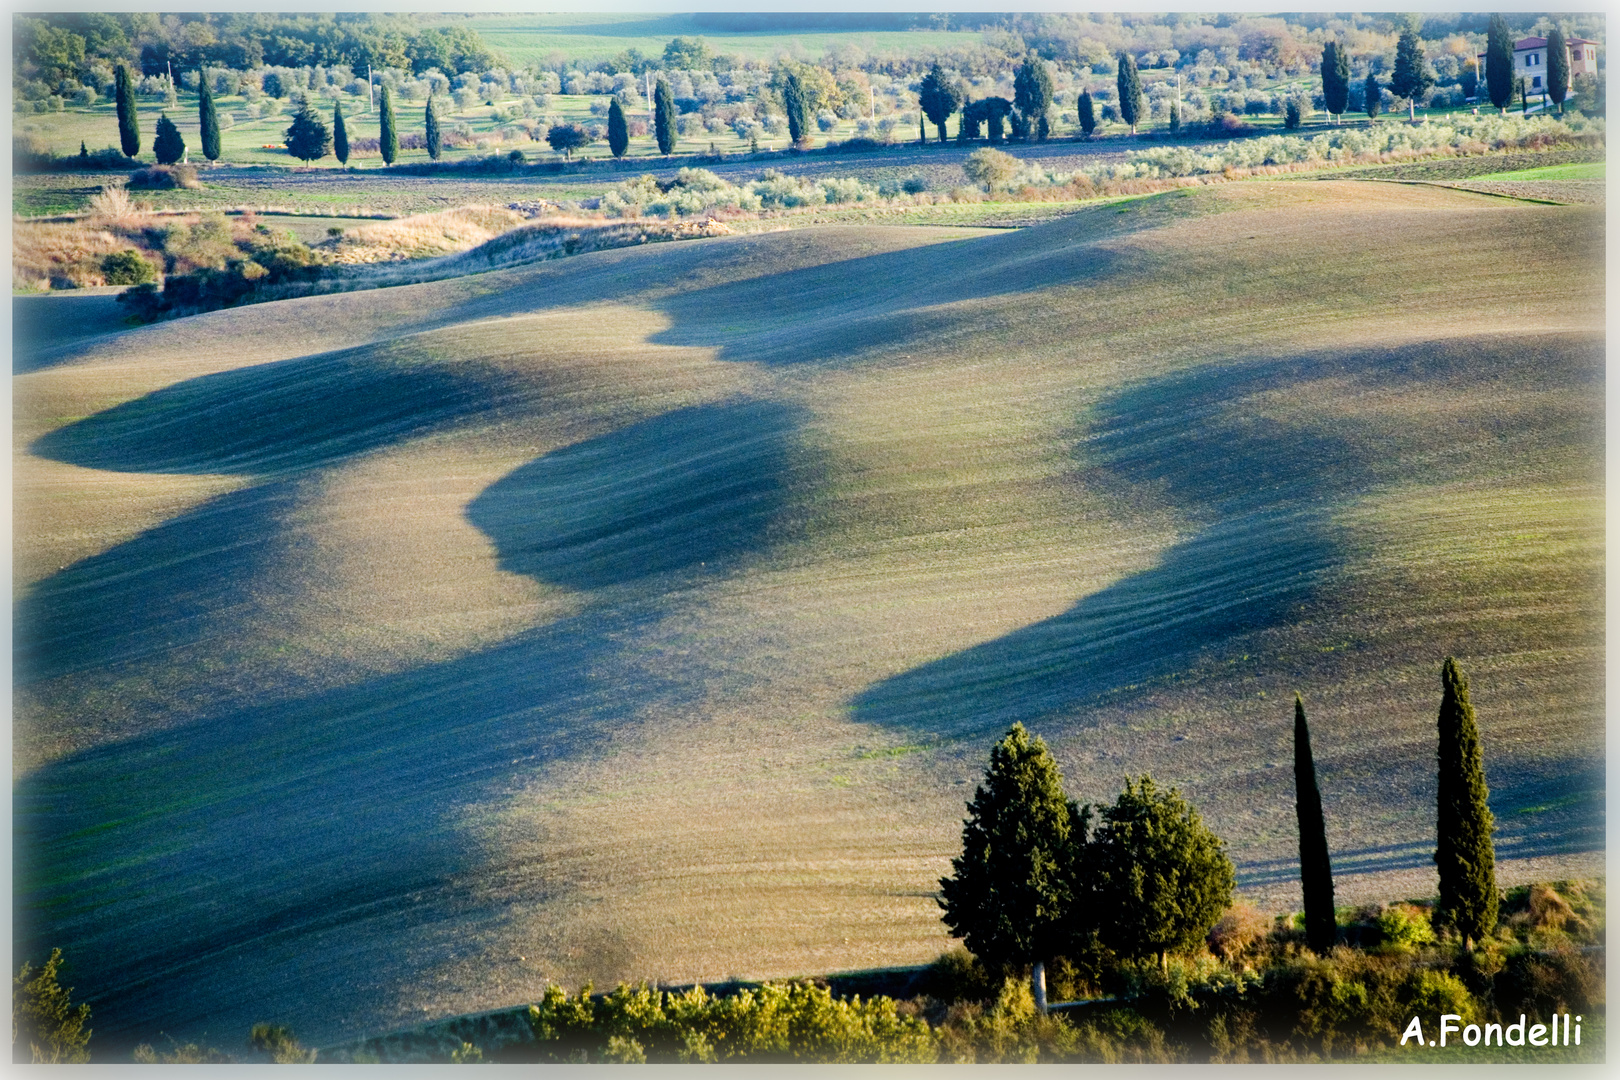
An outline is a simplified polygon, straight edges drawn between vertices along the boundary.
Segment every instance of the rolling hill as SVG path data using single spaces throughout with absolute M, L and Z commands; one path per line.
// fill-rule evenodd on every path
M 1474 680 L 1505 877 L 1592 864 L 1602 852 L 1602 208 L 1540 206 L 1438 188 L 1332 181 L 1233 184 L 1091 209 L 1018 232 L 837 226 L 608 251 L 450 281 L 265 304 L 19 349 L 15 379 L 15 941 L 19 957 L 62 945 L 103 1046 L 168 1034 L 233 1042 L 256 1020 L 288 1023 L 310 1046 L 535 997 L 547 981 L 761 977 L 926 961 L 948 944 L 932 898 L 990 744 L 1016 719 L 1049 740 L 1077 799 L 1111 799 L 1126 772 L 1180 785 L 1230 843 L 1242 889 L 1282 907 L 1297 893 L 1290 758 L 1291 693 L 1306 695 L 1342 898 L 1431 890 L 1434 728 L 1440 659 L 1454 653 Z

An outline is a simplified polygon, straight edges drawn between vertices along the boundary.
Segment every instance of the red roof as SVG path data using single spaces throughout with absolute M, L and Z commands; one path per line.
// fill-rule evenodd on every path
M 1515 51 L 1528 49 L 1545 47 L 1547 43 L 1546 39 L 1541 37 L 1529 37 L 1514 42 L 1514 47 Z

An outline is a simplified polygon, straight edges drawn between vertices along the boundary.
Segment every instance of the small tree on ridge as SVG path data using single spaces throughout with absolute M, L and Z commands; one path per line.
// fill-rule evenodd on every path
M 159 164 L 171 165 L 180 161 L 185 151 L 185 143 L 177 127 L 167 117 L 165 112 L 156 124 L 153 146 L 154 155 Z
M 324 123 L 306 99 L 301 104 L 291 124 L 284 134 L 288 151 L 292 155 L 308 163 L 325 156 L 331 149 L 331 137 Z
M 1120 116 L 1130 126 L 1132 135 L 1136 134 L 1138 122 L 1142 114 L 1143 103 L 1139 73 L 1134 58 L 1131 54 L 1122 51 L 1118 55 L 1117 85 Z
M 610 102 L 607 125 L 607 135 L 610 151 L 615 158 L 622 158 L 627 151 L 629 136 L 626 118 L 618 97 L 616 95 Z
M 1485 938 L 1496 926 L 1498 911 L 1493 838 L 1494 818 L 1488 806 L 1489 791 L 1485 779 L 1479 736 L 1467 680 L 1454 658 L 1448 657 L 1442 667 L 1443 697 L 1439 715 L 1437 848 L 1434 857 L 1439 873 L 1440 893 L 1438 914 L 1464 934 L 1465 944 Z
M 214 100 L 210 83 L 205 71 L 199 70 L 198 74 L 199 86 L 199 113 L 201 150 L 205 158 L 211 162 L 219 159 L 221 151 L 221 138 L 216 106 Z
M 115 87 L 116 111 L 121 149 L 126 156 L 133 158 L 138 154 L 140 146 L 139 125 L 135 92 L 130 72 L 127 64 L 119 64 L 115 69 Z
M 389 87 L 385 82 L 381 89 L 379 117 L 380 131 L 379 142 L 381 155 L 386 165 L 392 165 L 399 155 L 399 142 L 392 95 Z

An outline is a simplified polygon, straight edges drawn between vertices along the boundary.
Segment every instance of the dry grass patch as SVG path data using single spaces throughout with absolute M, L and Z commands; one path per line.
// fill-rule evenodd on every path
M 385 221 L 352 229 L 323 245 L 339 265 L 352 265 L 431 258 L 468 250 L 520 225 L 527 219 L 519 212 L 496 206 L 470 206 Z

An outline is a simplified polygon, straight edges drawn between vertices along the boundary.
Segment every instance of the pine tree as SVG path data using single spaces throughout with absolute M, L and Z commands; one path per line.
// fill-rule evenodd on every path
M 1570 65 L 1567 41 L 1561 29 L 1555 26 L 1549 32 L 1546 40 L 1547 64 L 1547 96 L 1558 106 L 1559 114 L 1563 115 L 1563 105 L 1568 93 L 1570 81 Z
M 1096 120 L 1093 102 L 1088 90 L 1082 90 L 1079 96 L 1077 118 L 1084 135 L 1089 138 L 1095 129 Z
M 988 968 L 1005 970 L 1028 963 L 1041 964 L 1059 949 L 1071 900 L 1069 882 L 1070 840 L 1079 811 L 1065 797 L 1057 764 L 1041 739 L 1032 736 L 1017 722 L 993 749 L 983 783 L 976 788 L 963 828 L 963 854 L 952 860 L 953 876 L 940 880 L 942 920 Z M 1037 996 L 1044 994 L 1044 983 L 1037 983 Z
M 1409 26 L 1401 32 L 1397 44 L 1395 64 L 1390 86 L 1391 91 L 1397 98 L 1404 97 L 1409 100 L 1409 119 L 1415 120 L 1415 98 L 1422 95 L 1434 84 L 1435 76 L 1426 63 L 1421 42 L 1415 29 Z
M 1113 807 L 1102 808 L 1095 839 L 1087 846 L 1086 857 L 1092 870 L 1102 943 L 1124 957 L 1158 956 L 1162 968 L 1167 965 L 1167 955 L 1199 944 L 1231 903 L 1236 873 L 1220 839 L 1204 825 L 1199 814 L 1175 789 L 1160 791 L 1146 774 L 1137 781 L 1129 780 Z
M 1381 88 L 1375 76 L 1369 72 L 1364 84 L 1364 108 L 1370 122 L 1378 116 L 1380 110 Z
M 392 96 L 389 86 L 385 83 L 381 89 L 380 109 L 379 114 L 380 132 L 379 143 L 381 155 L 386 165 L 392 165 L 399 155 L 399 143 Z
M 115 69 L 115 84 L 116 110 L 121 149 L 126 156 L 133 158 L 140 152 L 140 134 L 134 86 L 128 66 L 120 63 Z
M 656 85 L 654 96 L 655 113 L 654 120 L 655 136 L 660 153 L 666 155 L 672 153 L 676 142 L 676 108 L 672 92 L 666 80 L 660 78 Z
M 1488 96 L 1491 104 L 1499 109 L 1499 114 L 1505 115 L 1505 108 L 1511 101 L 1513 93 L 1513 45 L 1510 30 L 1500 13 L 1491 17 L 1487 33 L 1486 64 L 1485 76 Z
M 921 110 L 936 127 L 942 144 L 946 141 L 946 122 L 950 116 L 961 108 L 964 98 L 963 89 L 958 81 L 945 75 L 938 62 L 934 62 L 919 86 L 918 93 Z
M 340 164 L 346 165 L 350 151 L 344 118 L 341 109 L 341 102 L 335 102 L 333 118 L 333 152 Z
M 807 100 L 802 84 L 796 72 L 789 71 L 786 76 L 782 96 L 791 141 L 794 146 L 799 146 L 806 137 L 809 123 Z
M 1027 56 L 1015 75 L 1014 84 L 1014 103 L 1026 124 L 1026 138 L 1044 141 L 1049 135 L 1049 123 L 1047 115 L 1053 100 L 1053 82 L 1045 63 L 1038 54 L 1032 51 Z
M 1309 732 L 1301 698 L 1295 694 L 1294 754 L 1301 877 L 1307 938 L 1310 948 L 1325 954 L 1333 945 L 1337 935 L 1330 856 L 1325 833 L 1325 822 L 1315 772 Z
M 1131 126 L 1131 133 L 1135 135 L 1138 121 L 1141 117 L 1143 102 L 1139 75 L 1134 57 L 1124 51 L 1117 56 L 1118 63 L 1117 86 L 1121 119 Z
M 627 151 L 629 136 L 626 118 L 618 97 L 614 97 L 610 102 L 607 126 L 607 135 L 610 151 L 615 158 L 622 158 Z
M 1347 51 L 1334 41 L 1329 41 L 1323 45 L 1321 72 L 1326 111 L 1334 115 L 1336 123 L 1347 107 L 1350 83 L 1350 77 Z
M 185 143 L 178 129 L 167 117 L 166 113 L 161 115 L 156 125 L 153 146 L 154 155 L 159 164 L 171 165 L 180 161 L 185 151 Z
M 1442 668 L 1443 697 L 1439 715 L 1437 848 L 1434 858 L 1438 866 L 1440 883 L 1439 914 L 1464 935 L 1465 944 L 1485 938 L 1496 926 L 1498 910 L 1493 839 L 1494 819 L 1488 805 L 1489 791 L 1485 780 L 1479 736 L 1466 678 L 1453 658 L 1447 657 Z
M 291 124 L 284 134 L 289 154 L 309 163 L 324 156 L 331 151 L 331 137 L 325 125 L 306 99 L 301 102 Z
M 424 139 L 430 159 L 436 161 L 440 158 L 442 150 L 442 135 L 435 96 L 430 93 L 425 109 L 425 130 Z
M 221 151 L 220 131 L 216 108 L 212 92 L 206 72 L 199 70 L 199 110 L 201 150 L 205 158 L 211 162 L 219 159 Z

